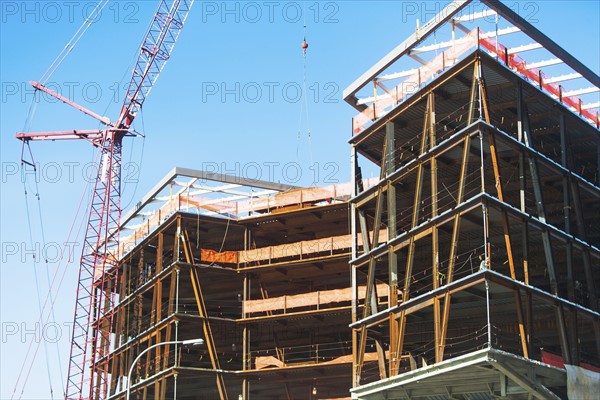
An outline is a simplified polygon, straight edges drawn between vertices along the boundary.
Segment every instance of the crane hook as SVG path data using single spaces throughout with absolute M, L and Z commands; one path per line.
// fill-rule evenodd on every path
M 306 38 L 304 38 L 304 39 L 301 46 L 303 50 L 304 55 L 306 55 L 308 47 L 309 46 L 307 40 L 306 42 Z

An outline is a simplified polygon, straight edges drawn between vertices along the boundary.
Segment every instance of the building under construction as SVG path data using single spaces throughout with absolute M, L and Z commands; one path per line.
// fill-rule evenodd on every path
M 177 168 L 164 179 L 123 219 L 113 324 L 98 327 L 113 334 L 110 347 L 94 365 L 108 374 L 108 398 L 251 399 L 494 399 L 499 397 L 552 399 L 582 396 L 600 387 L 600 130 L 598 93 L 600 77 L 500 2 L 454 1 L 346 89 L 345 99 L 360 112 L 352 121 L 352 183 L 316 188 L 304 188 Z M 360 171 L 376 168 L 380 177 L 367 180 Z M 199 337 L 204 343 L 188 345 Z
M 348 264 L 352 243 L 348 222 L 348 203 L 352 190 L 350 184 L 304 189 L 273 183 L 180 168 L 176 168 L 155 187 L 123 221 L 123 227 L 132 227 L 128 237 L 122 240 L 118 292 L 120 301 L 115 309 L 113 349 L 107 358 L 98 362 L 99 369 L 108 365 L 111 397 L 125 398 L 129 389 L 131 398 L 199 398 L 216 399 L 347 398 L 352 376 L 351 311 L 352 290 L 349 279 Z M 185 341 L 201 337 L 205 343 L 197 346 L 160 343 Z M 133 364 L 139 353 L 156 345 Z M 366 288 L 358 288 L 363 296 Z
M 352 153 L 356 191 L 351 200 L 351 226 L 354 242 L 351 263 L 353 289 L 366 286 L 365 302 L 356 296 L 353 301 L 353 399 L 489 399 L 504 397 L 529 399 L 596 398 L 600 385 L 600 327 L 598 295 L 600 284 L 600 130 L 598 93 L 600 77 L 510 9 L 497 1 L 472 2 L 454 1 L 346 89 L 345 99 L 361 112 L 353 119 Z M 361 167 L 374 164 L 380 172 L 379 182 L 368 188 L 360 186 Z M 367 354 L 376 348 L 377 364 L 368 363 Z M 383 303 L 379 285 L 387 287 Z

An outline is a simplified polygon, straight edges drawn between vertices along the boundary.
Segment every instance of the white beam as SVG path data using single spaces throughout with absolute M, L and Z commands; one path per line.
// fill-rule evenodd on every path
M 537 49 L 542 48 L 542 45 L 538 43 L 532 43 L 530 44 L 524 45 L 512 48 L 508 50 L 508 54 L 514 54 L 533 50 Z
M 577 96 L 585 94 L 594 93 L 600 91 L 600 88 L 593 86 L 591 87 L 586 88 L 565 92 L 563 92 L 563 98 L 568 97 Z
M 572 74 L 567 74 L 560 76 L 548 78 L 543 81 L 543 83 L 547 83 L 548 84 L 552 83 L 563 82 L 569 80 L 577 79 L 582 77 L 582 75 L 578 73 L 570 73 Z
M 418 54 L 438 50 L 452 47 L 455 44 L 461 44 L 469 40 L 465 37 L 461 37 L 453 42 L 452 40 L 446 41 L 440 43 L 423 46 L 413 49 L 408 53 L 413 54 Z M 510 27 L 508 28 L 501 29 L 497 31 L 497 36 L 502 36 L 518 32 L 520 32 L 520 29 L 516 27 Z M 481 38 L 491 38 L 496 37 L 496 32 L 487 32 L 483 34 L 482 33 Z
M 378 83 L 379 82 L 383 82 L 400 78 L 410 76 L 418 72 L 418 68 L 414 68 L 416 69 L 407 70 L 395 73 L 393 73 L 381 76 L 377 78 Z
M 555 59 L 550 59 L 548 60 L 531 63 L 526 64 L 526 69 L 530 69 L 541 68 L 554 65 L 562 64 L 564 62 L 563 61 L 557 58 L 553 58 Z
M 204 190 L 214 192 L 224 192 L 228 190 L 235 189 L 236 189 L 242 186 L 239 184 L 232 184 L 216 186 L 212 187 L 203 185 L 199 185 L 194 183 L 191 187 L 191 188 L 200 190 Z
M 582 106 L 582 110 L 594 109 L 595 108 L 600 108 L 600 102 L 597 102 L 593 103 L 589 103 Z
M 496 15 L 498 13 L 494 10 L 488 9 L 485 10 L 480 12 L 478 12 L 471 14 L 463 15 L 453 19 L 455 21 L 460 23 L 461 22 L 470 22 L 472 21 L 490 16 Z

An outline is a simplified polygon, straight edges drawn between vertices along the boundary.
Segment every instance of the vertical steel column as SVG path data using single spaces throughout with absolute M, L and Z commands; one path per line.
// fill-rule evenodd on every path
M 176 233 L 174 239 L 173 264 L 174 263 L 176 263 L 180 261 L 180 256 L 181 248 L 180 250 L 181 240 L 181 216 L 178 212 L 177 216 L 177 220 Z
M 460 228 L 460 213 L 456 213 L 453 219 L 452 237 L 451 238 L 446 284 L 450 284 L 453 280 L 454 265 L 456 261 Z M 465 181 L 468 168 L 468 162 L 470 151 L 470 133 L 465 133 L 464 146 L 461 162 L 461 168 L 459 180 L 458 194 L 456 200 L 456 208 L 462 203 L 464 195 Z M 442 360 L 445 349 L 446 336 L 449 322 L 450 302 L 451 297 L 448 290 L 444 295 L 444 305 L 441 324 L 440 340 L 440 356 Z
M 384 206 L 383 197 L 385 188 L 389 187 L 389 183 L 386 185 L 384 181 L 388 171 L 388 166 L 391 161 L 393 164 L 394 142 L 394 125 L 386 125 L 386 135 L 384 140 L 380 170 L 380 180 L 376 198 L 376 207 L 373 228 L 373 235 L 372 242 L 369 241 L 369 231 L 367 225 L 366 216 L 363 211 L 359 211 L 359 220 L 363 234 L 363 244 L 365 252 L 369 252 L 379 245 L 379 234 Z M 377 264 L 375 257 L 371 255 L 369 262 L 365 295 L 365 303 L 363 319 L 378 311 L 378 297 L 376 292 L 375 277 L 375 271 Z M 366 325 L 361 326 L 357 362 L 357 369 L 359 377 L 364 361 L 364 355 L 366 351 L 367 332 Z M 384 380 L 387 376 L 386 361 L 386 357 L 384 349 L 380 339 L 374 339 L 378 356 L 378 363 L 380 378 Z M 396 200 L 388 197 L 388 201 L 394 202 Z M 393 359 L 392 354 L 389 359 Z M 390 265 L 388 262 L 388 269 Z
M 360 381 L 360 374 L 358 358 L 358 328 L 352 328 L 352 386 L 355 387 L 359 385 Z M 350 222 L 352 242 L 351 255 L 352 260 L 356 259 L 358 252 L 358 241 L 357 220 L 358 216 L 356 203 L 350 201 Z M 351 307 L 351 318 L 352 324 L 358 320 L 358 287 L 356 266 L 350 263 L 350 269 L 352 290 Z M 359 177 L 357 153 L 354 145 L 351 145 L 351 155 L 350 153 L 351 171 L 352 199 L 359 194 L 359 184 L 357 181 Z
M 487 115 L 487 108 L 484 109 L 483 97 L 481 81 L 482 78 L 481 65 L 479 58 L 477 58 L 474 64 L 474 71 L 473 80 L 474 84 L 471 93 L 471 103 L 469 121 L 471 122 L 474 117 L 474 111 L 477 106 L 478 119 L 482 119 L 485 112 L 485 120 L 489 122 L 489 115 Z M 486 266 L 491 265 L 490 253 L 489 226 L 489 213 L 486 202 L 483 200 L 482 205 L 483 231 L 484 237 L 484 262 Z M 479 130 L 480 154 L 480 168 L 481 192 L 485 193 L 485 158 L 483 132 Z M 477 32 L 479 36 L 479 28 Z
M 564 231 L 568 234 L 572 234 L 571 225 L 570 182 L 567 174 L 563 174 L 562 180 L 563 190 L 563 211 Z M 567 271 L 568 299 L 571 301 L 575 301 L 575 290 L 573 270 L 573 249 L 572 242 L 568 241 L 566 244 L 566 263 Z M 568 150 L 568 139 L 566 134 L 565 117 L 562 112 L 559 117 L 560 131 L 561 155 L 561 163 L 564 168 L 569 169 Z
M 398 256 L 390 245 L 388 249 L 389 299 L 389 307 L 393 308 L 398 305 L 399 300 L 398 293 Z M 396 188 L 392 182 L 388 180 L 387 187 L 388 235 L 388 240 L 392 240 L 397 234 Z M 389 359 L 388 363 L 390 376 L 393 376 L 395 371 L 393 367 L 395 362 L 400 359 L 401 355 L 396 347 L 397 341 L 393 339 L 398 336 L 399 324 L 394 312 L 390 312 L 388 317 L 389 319 L 389 335 L 390 339 L 389 352 Z M 395 153 L 395 124 L 391 121 L 386 124 L 386 145 L 387 151 L 386 176 L 390 175 L 396 170 Z
M 121 301 L 127 297 L 127 284 L 128 276 L 127 272 L 128 266 L 128 262 L 121 262 L 120 266 L 122 270 L 119 277 L 119 283 L 117 287 L 117 290 L 121 304 L 117 305 L 117 310 L 115 311 L 116 317 L 114 349 L 120 347 L 121 343 L 127 343 L 126 332 L 126 306 Z M 122 381 L 118 378 L 125 374 L 123 362 L 124 352 L 115 355 L 112 362 L 110 376 L 111 374 L 111 381 L 109 389 L 109 396 L 120 391 L 119 382 L 122 388 Z
M 164 236 L 163 232 L 159 232 L 157 239 L 156 260 L 156 274 L 157 276 L 163 271 L 163 256 Z M 156 323 L 158 324 L 162 319 L 163 310 L 162 303 L 163 283 L 162 279 L 157 279 L 156 286 L 157 293 L 156 316 Z M 164 349 L 157 349 L 157 369 L 164 369 L 167 362 L 165 355 Z M 166 377 L 157 380 L 159 384 L 155 389 L 155 397 L 157 393 L 165 393 L 166 385 Z M 162 337 L 162 333 L 159 328 L 157 335 L 160 341 Z M 169 341 L 169 338 L 165 337 L 165 341 Z
M 545 210 L 545 206 L 542 187 L 536 157 L 529 154 L 528 158 L 531 178 L 534 191 L 535 201 L 539 220 L 546 223 Z M 542 237 L 552 293 L 558 295 L 558 289 L 556 277 L 556 272 L 552 250 L 551 239 L 547 230 L 542 230 Z M 522 90 L 519 90 L 519 95 L 521 99 L 520 103 L 523 128 L 523 138 L 526 147 L 533 148 L 530 125 L 528 116 L 527 107 L 522 98 Z
M 456 200 L 456 208 L 463 202 L 466 176 L 468 171 L 468 164 L 471 146 L 471 133 L 466 133 L 464 139 L 464 146 L 462 155 L 458 189 Z M 458 212 L 453 219 L 453 224 L 448 265 L 446 284 L 450 284 L 453 280 L 454 266 L 456 262 L 460 232 L 460 215 Z M 451 296 L 449 292 L 444 293 L 444 306 L 441 318 L 441 327 L 439 349 L 439 353 L 442 360 L 444 355 L 446 339 L 449 321 L 449 315 L 451 303 Z M 477 59 L 474 64 L 470 97 L 470 101 L 468 115 L 468 121 L 469 125 L 473 121 L 478 85 L 478 73 L 479 63 Z
M 589 250 L 585 249 L 582 252 L 584 271 L 586 278 L 587 289 L 589 301 L 589 306 L 593 311 L 598 311 L 598 298 L 593 277 L 590 254 Z M 573 178 L 571 178 L 571 189 L 573 197 L 573 203 L 578 229 L 578 237 L 587 243 L 587 235 L 586 233 L 584 217 L 579 188 L 579 183 Z M 596 340 L 596 350 L 599 355 L 600 353 L 600 323 L 594 319 L 593 324 L 594 333 Z
M 527 215 L 526 192 L 527 183 L 526 180 L 526 156 L 524 150 L 519 150 L 519 189 L 520 211 Z M 524 283 L 529 285 L 529 227 L 527 221 L 522 221 L 522 245 L 523 261 L 522 259 L 523 269 Z M 520 143 L 525 143 L 523 126 L 522 87 L 520 82 L 517 82 L 517 136 Z M 531 293 L 527 292 L 525 299 L 526 341 L 530 343 L 533 333 L 533 306 Z
M 145 252 L 143 246 L 140 251 L 140 254 L 138 262 L 137 274 L 137 284 L 133 290 L 138 293 L 135 295 L 134 312 L 134 316 L 133 318 L 135 326 L 133 336 L 138 336 L 142 332 L 143 300 L 143 294 L 140 289 L 144 282 L 144 256 Z M 138 378 L 142 376 L 142 366 L 139 362 L 135 367 L 136 371 L 136 375 Z M 136 355 L 141 353 L 141 341 L 137 340 L 137 347 Z M 132 384 L 130 381 L 128 385 Z M 135 359 L 135 355 L 132 359 Z
M 526 201 L 526 183 L 525 160 L 525 154 L 523 150 L 519 150 L 519 187 L 520 211 L 527 214 Z M 528 225 L 525 221 L 522 226 L 523 267 L 524 283 L 529 284 L 528 247 L 529 243 L 528 238 L 529 234 L 528 229 Z M 523 128 L 522 86 L 520 82 L 517 82 L 517 130 L 518 142 L 525 143 Z M 529 325 L 527 329 L 532 329 Z
M 352 388 L 360 385 L 360 374 L 358 358 L 358 328 L 352 328 L 351 336 L 352 346 Z M 351 261 L 350 268 L 352 290 L 351 305 L 351 320 L 354 324 L 358 319 L 358 293 L 357 268 Z M 358 253 L 357 208 L 356 203 L 350 202 L 350 219 L 352 243 L 351 254 L 351 260 L 356 259 Z M 357 179 L 358 172 L 358 163 L 355 145 L 351 145 L 351 172 L 352 198 L 355 198 L 359 191 Z
M 243 347 L 242 370 L 244 371 L 249 370 L 251 365 L 250 348 L 250 330 L 248 327 L 247 323 L 244 323 L 242 335 L 243 335 Z M 244 273 L 242 312 L 242 320 L 248 316 L 245 310 L 245 302 L 250 299 L 250 285 L 251 279 L 248 273 Z M 249 400 L 250 397 L 249 392 L 249 382 L 248 378 L 244 377 L 242 383 L 242 400 Z M 244 250 L 248 250 L 249 246 L 249 236 L 250 232 L 248 227 L 246 225 L 244 235 Z
M 500 174 L 499 163 L 495 141 L 495 135 L 492 131 L 489 135 L 490 151 L 493 166 L 494 176 L 496 183 L 497 195 L 499 200 L 504 204 L 504 198 L 502 180 Z M 502 222 L 504 233 L 504 237 L 511 278 L 517 280 L 515 269 L 510 236 L 510 230 L 507 212 L 506 210 L 501 210 Z M 521 298 L 519 290 L 514 291 L 515 303 L 517 310 L 517 314 L 520 337 L 522 348 L 524 358 L 529 358 L 529 353 L 528 344 L 523 319 L 523 311 Z
M 441 275 L 439 268 L 439 241 L 437 224 L 433 224 L 431 236 L 432 246 L 432 284 L 433 290 L 437 289 L 441 284 L 439 279 Z M 437 159 L 433 151 L 430 155 L 430 178 L 431 200 L 431 218 L 434 219 L 438 214 L 438 190 L 437 167 Z M 435 296 L 433 300 L 433 311 L 435 354 L 435 358 L 436 362 L 442 362 L 441 342 L 442 344 L 440 325 L 441 321 L 440 302 L 439 297 Z M 427 112 L 426 117 L 429 140 L 429 149 L 433 149 L 436 144 L 436 131 L 435 126 L 436 122 L 435 111 L 435 96 L 434 92 L 429 92 L 427 99 Z
M 169 316 L 173 315 L 176 312 L 174 302 L 177 295 L 176 290 L 178 290 L 179 269 L 177 269 L 172 271 L 170 275 L 169 296 L 167 311 Z M 162 368 L 167 369 L 170 350 L 170 346 L 164 346 L 163 353 L 163 364 Z M 166 326 L 165 333 L 165 341 L 172 341 L 172 323 L 170 323 Z
M 574 178 L 571 182 L 571 190 L 573 197 L 573 203 L 578 229 L 578 237 L 587 243 L 587 235 L 585 225 L 585 219 L 580 193 L 579 184 Z M 592 265 L 589 250 L 584 249 L 582 255 L 587 286 L 589 299 L 589 306 L 592 310 L 597 311 L 599 310 L 598 305 L 598 298 L 592 271 Z
M 359 210 L 359 219 L 365 252 L 368 253 L 379 244 L 379 234 L 383 210 L 383 198 L 385 171 L 387 142 L 384 141 L 380 171 L 380 180 L 376 198 L 376 204 L 375 215 L 373 225 L 373 238 L 371 243 L 370 239 L 366 213 L 362 210 Z M 374 256 L 370 256 L 367 274 L 367 280 L 365 294 L 365 302 L 363 316 L 365 318 L 378 311 L 378 301 L 376 292 L 375 279 L 376 260 Z M 357 362 L 357 368 L 359 377 L 364 361 L 364 355 L 366 350 L 367 334 L 366 325 L 362 325 L 360 332 Z M 381 380 L 387 377 L 385 362 L 385 355 L 380 340 L 375 340 L 378 353 L 378 363 Z
M 165 233 L 161 232 L 158 235 L 157 239 L 156 260 L 156 273 L 158 274 L 163 268 L 163 258 L 164 238 L 164 234 Z

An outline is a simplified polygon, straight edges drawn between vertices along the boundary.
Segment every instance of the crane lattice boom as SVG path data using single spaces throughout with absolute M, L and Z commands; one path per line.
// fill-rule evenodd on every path
M 178 0 L 170 2 L 163 1 L 162 0 L 141 46 L 138 57 L 126 95 L 122 110 L 116 125 L 128 128 L 142 106 L 164 66 L 170 57 L 174 45 L 180 33 L 194 0 Z
M 121 191 L 121 161 L 123 137 L 131 135 L 129 128 L 169 58 L 175 43 L 183 26 L 194 0 L 160 0 L 158 8 L 141 45 L 138 56 L 118 119 L 114 122 L 79 105 L 36 82 L 32 82 L 32 86 L 49 94 L 103 123 L 107 129 L 93 130 L 72 130 L 57 132 L 19 133 L 15 136 L 25 143 L 34 140 L 86 139 L 99 149 L 99 164 L 92 195 L 79 272 L 65 399 L 103 399 L 117 390 L 117 377 L 109 374 L 110 350 L 119 345 L 119 336 L 113 344 L 114 309 L 119 300 L 117 291 L 119 230 L 121 213 L 120 203 Z

